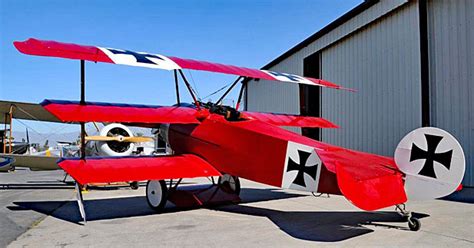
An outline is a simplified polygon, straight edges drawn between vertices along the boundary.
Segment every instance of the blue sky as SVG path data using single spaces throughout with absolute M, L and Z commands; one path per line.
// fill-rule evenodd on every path
M 338 0 L 288 1 L 279 0 L 205 1 L 182 1 L 106 0 L 102 1 L 28 0 L 0 0 L 0 99 L 5 100 L 39 102 L 46 98 L 56 99 L 77 100 L 79 96 L 79 61 L 22 55 L 13 47 L 12 42 L 16 40 L 24 40 L 30 37 L 90 45 L 95 45 L 184 57 L 237 65 L 255 68 L 259 68 L 360 3 L 362 0 Z M 96 101 L 169 105 L 175 103 L 175 99 L 172 72 L 151 69 L 96 63 L 86 63 L 87 100 Z M 234 77 L 202 72 L 186 72 L 202 98 L 236 78 Z

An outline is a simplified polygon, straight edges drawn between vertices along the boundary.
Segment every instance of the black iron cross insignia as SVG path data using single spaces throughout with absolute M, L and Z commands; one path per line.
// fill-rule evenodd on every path
M 425 135 L 428 147 L 426 151 L 420 148 L 416 144 L 412 144 L 412 149 L 410 157 L 410 162 L 416 160 L 421 159 L 425 159 L 425 163 L 424 163 L 423 167 L 419 173 L 419 175 L 427 176 L 428 177 L 437 178 L 434 169 L 434 161 L 435 161 L 441 164 L 449 170 L 450 168 L 453 150 L 448 151 L 440 153 L 436 153 L 436 149 L 443 138 L 442 136 L 438 136 L 426 134 Z
M 109 48 L 106 49 L 108 50 L 114 54 L 123 54 L 130 55 L 134 56 L 137 62 L 138 63 L 157 64 L 152 61 L 148 58 L 156 58 L 161 60 L 165 60 L 163 58 L 157 55 L 151 54 L 139 53 L 131 51 L 125 50 L 121 50 Z
M 297 170 L 298 172 L 296 177 L 292 184 L 301 185 L 299 186 L 306 187 L 306 185 L 304 179 L 304 174 L 308 174 L 309 176 L 315 180 L 316 180 L 316 177 L 318 164 L 317 164 L 306 166 L 307 161 L 311 153 L 300 150 L 298 150 L 298 153 L 300 162 L 299 164 L 295 162 L 290 158 L 289 157 L 287 168 L 287 172 Z

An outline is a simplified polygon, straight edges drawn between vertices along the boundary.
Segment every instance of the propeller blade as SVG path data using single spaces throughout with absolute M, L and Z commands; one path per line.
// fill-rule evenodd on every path
M 120 141 L 119 137 L 117 136 L 118 137 L 108 136 L 86 136 L 85 139 L 87 141 Z
M 137 136 L 133 137 L 123 137 L 123 142 L 130 142 L 135 143 L 146 142 L 153 141 L 153 138 L 151 137 L 140 136 Z
M 136 143 L 153 141 L 153 138 L 151 137 L 139 136 L 132 137 L 116 136 L 86 136 L 86 141 L 108 141 L 127 142 Z

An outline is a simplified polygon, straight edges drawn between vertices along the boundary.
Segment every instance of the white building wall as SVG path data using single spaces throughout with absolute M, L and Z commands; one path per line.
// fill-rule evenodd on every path
M 428 28 L 430 63 L 431 117 L 432 125 L 448 130 L 458 139 L 463 147 L 466 156 L 467 168 L 463 183 L 474 187 L 474 97 L 474 45 L 474 0 L 457 0 L 455 4 L 451 1 L 431 0 L 428 3 Z
M 326 142 L 345 147 L 383 155 L 392 156 L 397 144 L 404 135 L 414 129 L 421 126 L 421 92 L 420 55 L 418 20 L 418 6 L 416 2 L 412 2 L 385 16 L 356 33 L 326 49 L 322 53 L 322 78 L 358 90 L 354 93 L 329 90 L 322 90 L 322 116 L 340 125 L 341 129 L 322 130 L 322 139 Z

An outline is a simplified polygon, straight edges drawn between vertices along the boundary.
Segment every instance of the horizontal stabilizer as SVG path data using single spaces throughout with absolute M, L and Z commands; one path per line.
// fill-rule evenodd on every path
M 202 177 L 217 176 L 221 175 L 214 167 L 204 160 L 194 155 L 185 154 L 176 156 L 151 156 L 147 157 L 143 156 L 117 157 L 92 157 L 82 160 L 77 158 L 71 159 L 63 159 L 58 161 L 58 165 L 81 184 L 122 182 L 131 181 L 157 180 Z
M 97 62 L 101 62 L 143 67 L 168 70 L 183 69 L 200 70 L 235 75 L 252 78 L 301 84 L 314 85 L 338 89 L 353 90 L 344 88 L 335 84 L 324 80 L 299 76 L 292 74 L 234 66 L 203 61 L 166 56 L 158 54 L 154 54 L 117 49 L 58 42 L 41 40 L 31 38 L 23 42 L 17 41 L 13 43 L 20 52 L 31 55 L 56 57 Z
M 132 124 L 150 124 L 173 123 L 183 123 L 190 124 L 199 122 L 196 118 L 197 111 L 193 108 L 189 107 L 179 107 L 161 106 L 143 105 L 121 104 L 107 103 L 87 102 L 82 105 L 76 101 L 48 100 L 44 100 L 41 104 L 44 108 L 60 120 L 64 122 L 116 122 Z
M 338 163 L 336 167 L 336 174 L 339 187 L 344 196 L 356 206 L 361 209 L 368 211 L 371 211 L 395 205 L 404 203 L 407 201 L 407 197 L 405 193 L 402 174 L 391 169 L 380 166 L 362 167 Z
M 356 151 L 335 146 L 322 143 L 318 143 L 316 150 L 326 168 L 330 171 L 336 174 L 338 186 L 344 196 L 356 206 L 364 210 L 370 211 L 406 202 L 407 198 L 404 187 L 403 173 L 398 170 L 393 159 L 391 158 L 363 152 Z
M 246 119 L 254 119 L 271 124 L 278 126 L 306 127 L 309 128 L 338 128 L 338 126 L 323 118 L 306 116 L 291 115 L 285 114 L 262 113 L 258 112 L 242 112 L 242 113 Z

